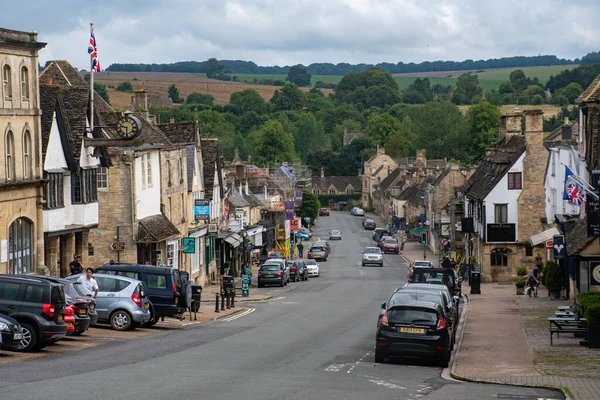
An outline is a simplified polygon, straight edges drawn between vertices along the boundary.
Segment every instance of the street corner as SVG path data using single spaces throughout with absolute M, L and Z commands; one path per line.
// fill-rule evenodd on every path
M 252 307 L 239 307 L 235 309 L 226 310 L 216 315 L 213 319 L 214 321 L 225 322 L 230 322 L 237 319 L 244 317 L 254 312 L 256 309 Z

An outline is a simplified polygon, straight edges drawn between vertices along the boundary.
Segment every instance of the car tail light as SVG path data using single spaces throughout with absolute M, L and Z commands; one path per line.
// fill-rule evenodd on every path
M 75 312 L 73 308 L 74 307 L 67 307 L 65 310 L 65 316 L 73 316 Z
M 260 272 L 258 272 L 258 277 L 261 277 L 262 275 L 262 273 Z
M 387 313 L 384 313 L 381 319 L 380 318 L 380 323 L 381 325 L 389 327 L 389 323 Z
M 72 307 L 71 307 L 73 312 L 77 314 L 80 314 L 80 308 L 74 305 L 72 305 Z
M 283 272 L 281 271 L 279 271 L 278 274 L 279 277 L 282 277 L 283 276 Z
M 140 297 L 137 293 L 133 293 L 131 296 L 132 301 L 139 307 L 142 307 L 142 302 Z
M 438 331 L 442 330 L 447 329 L 447 325 L 443 317 L 440 317 L 437 324 L 436 331 Z
M 177 293 L 177 287 L 175 282 L 173 282 L 172 286 L 173 288 L 173 292 L 176 293 Z
M 296 268 L 294 267 L 292 267 L 291 270 L 291 272 L 296 272 Z
M 53 318 L 55 314 L 55 308 L 53 304 L 43 304 L 43 313 L 47 316 L 51 318 Z

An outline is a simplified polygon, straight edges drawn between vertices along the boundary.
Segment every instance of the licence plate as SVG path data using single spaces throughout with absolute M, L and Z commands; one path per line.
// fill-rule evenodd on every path
M 21 333 L 14 333 L 13 338 L 14 336 L 14 340 L 19 340 L 23 339 L 23 334 Z
M 149 308 L 149 304 L 147 303 L 145 303 L 144 306 L 145 309 L 148 309 Z
M 175 299 L 175 304 L 179 304 L 178 303 L 179 298 L 177 296 Z
M 401 331 L 399 332 L 406 333 L 425 334 L 425 329 L 421 328 L 414 328 L 406 327 L 402 327 L 398 330 Z
M 58 315 L 58 320 L 61 321 L 63 320 L 63 315 Z
M 84 309 L 80 309 L 80 315 L 85 315 L 86 314 L 86 310 Z
M 266 276 L 267 278 L 271 278 L 275 276 L 272 274 L 267 274 Z
M 67 328 L 70 329 L 74 328 L 74 325 L 71 323 L 67 323 Z

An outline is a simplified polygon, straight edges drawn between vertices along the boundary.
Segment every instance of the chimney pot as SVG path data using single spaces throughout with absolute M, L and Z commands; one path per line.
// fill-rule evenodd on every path
M 46 84 L 48 85 L 52 85 L 53 83 L 53 79 L 51 77 L 47 77 L 49 78 L 46 78 Z
M 174 124 L 175 123 L 175 119 L 172 117 L 171 117 L 169 122 L 170 124 Z
M 564 117 L 564 123 L 565 125 L 570 124 L 569 118 L 568 117 Z
M 155 125 L 157 124 L 157 116 L 155 115 L 149 115 L 149 119 L 152 124 Z

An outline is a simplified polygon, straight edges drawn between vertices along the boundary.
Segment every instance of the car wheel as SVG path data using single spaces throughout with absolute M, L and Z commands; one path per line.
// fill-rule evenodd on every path
M 16 348 L 17 351 L 22 352 L 28 352 L 40 349 L 38 336 L 37 331 L 33 326 L 26 323 L 21 323 L 23 338 L 19 344 Z
M 72 336 L 79 336 L 84 332 L 80 331 L 74 331 L 72 334 Z
M 448 351 L 446 356 L 439 361 L 439 366 L 443 368 L 447 368 L 449 364 L 451 356 L 451 355 L 450 351 Z
M 121 331 L 125 331 L 130 329 L 133 321 L 131 315 L 127 311 L 121 310 L 117 310 L 111 314 L 109 321 L 110 321 L 111 326 L 114 330 Z
M 385 363 L 385 355 L 384 351 L 378 348 L 376 348 L 375 353 L 375 363 Z

